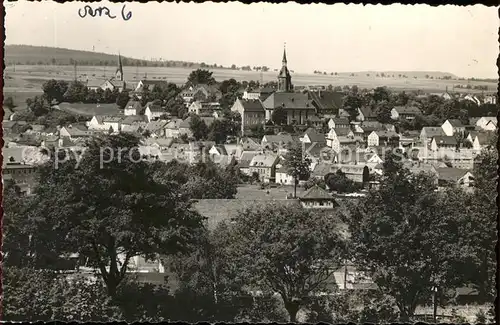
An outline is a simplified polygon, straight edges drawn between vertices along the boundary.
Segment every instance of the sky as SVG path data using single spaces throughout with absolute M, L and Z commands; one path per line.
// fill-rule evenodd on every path
M 303 5 L 292 3 L 273 4 L 259 3 L 248 5 L 237 3 L 126 3 L 125 12 L 132 12 L 131 18 L 126 21 L 121 18 L 123 4 L 106 2 L 94 3 L 16 2 L 6 4 L 6 44 L 21 44 L 58 47 L 118 54 L 135 58 L 177 60 L 223 65 L 280 67 L 284 44 L 286 45 L 289 69 L 299 73 L 311 73 L 315 70 L 331 72 L 386 71 L 439 71 L 452 73 L 462 77 L 498 78 L 496 63 L 499 49 L 498 39 L 499 21 L 497 8 L 478 5 L 465 7 L 416 5 L 408 6 L 397 4 L 388 6 L 374 5 L 317 4 Z M 112 20 L 106 16 L 81 18 L 77 11 L 86 5 L 94 7 L 106 6 L 116 18 Z

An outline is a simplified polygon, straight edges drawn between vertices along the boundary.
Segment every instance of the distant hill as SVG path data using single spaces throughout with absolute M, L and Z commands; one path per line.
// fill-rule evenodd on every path
M 73 65 L 75 61 L 82 66 L 116 66 L 118 62 L 118 54 L 110 54 L 97 52 L 77 50 L 61 48 L 24 45 L 5 45 L 5 64 L 10 65 L 14 64 L 21 65 Z M 148 66 L 187 67 L 196 68 L 201 66 L 200 64 L 191 62 L 175 61 L 156 61 L 136 59 L 122 56 L 122 64 L 125 66 Z

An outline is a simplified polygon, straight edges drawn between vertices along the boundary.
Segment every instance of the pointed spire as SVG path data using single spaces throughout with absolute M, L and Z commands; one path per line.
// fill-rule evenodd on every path
M 286 65 L 287 64 L 286 51 L 286 43 L 285 41 L 284 46 L 283 58 L 282 61 L 283 65 Z

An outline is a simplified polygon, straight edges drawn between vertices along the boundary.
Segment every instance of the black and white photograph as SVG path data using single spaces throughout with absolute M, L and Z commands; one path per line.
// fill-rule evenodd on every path
M 2 144 L 2 321 L 246 323 L 494 323 L 497 267 L 498 93 L 499 24 L 498 7 L 468 6 L 393 5 L 208 2 L 55 2 L 5 1 Z

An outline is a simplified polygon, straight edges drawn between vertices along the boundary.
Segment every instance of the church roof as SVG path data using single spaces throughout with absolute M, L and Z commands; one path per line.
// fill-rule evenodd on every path
M 276 92 L 268 97 L 263 103 L 264 107 L 267 109 L 274 109 L 280 106 L 289 109 L 308 109 L 315 110 L 314 106 L 312 105 L 312 101 L 308 98 L 307 94 L 298 93 Z

